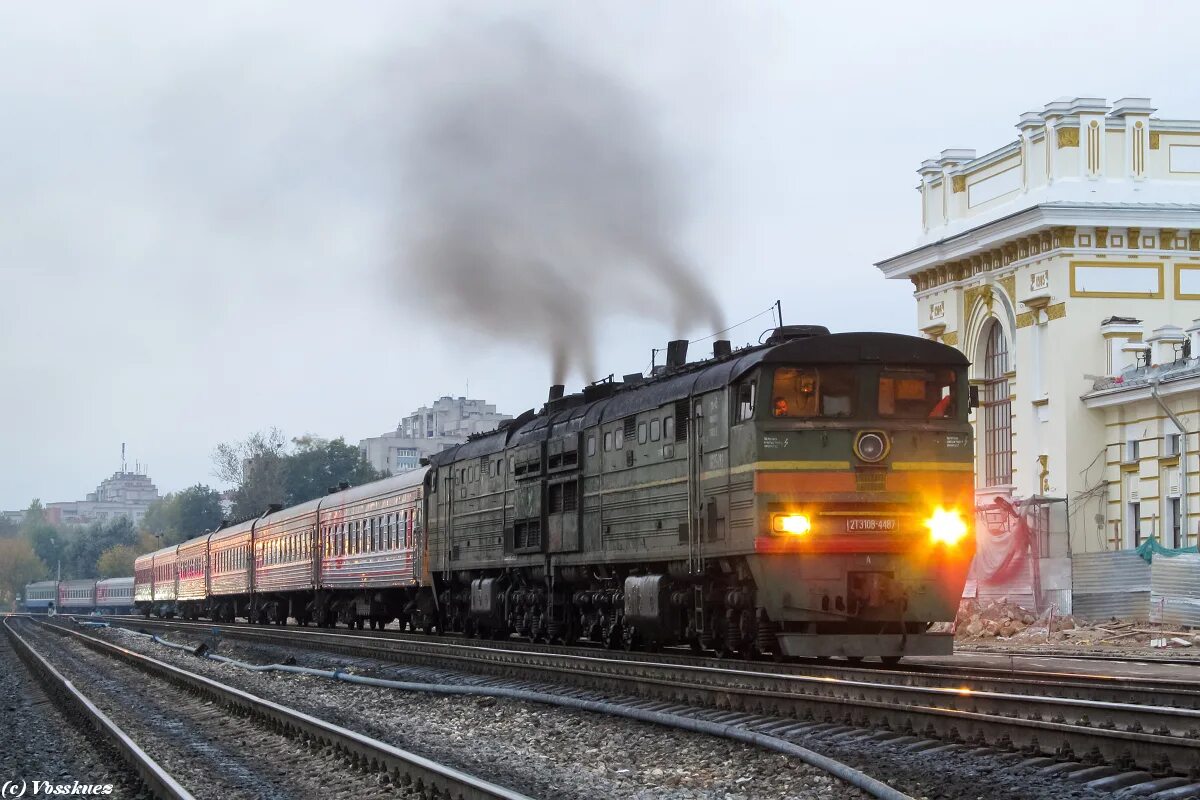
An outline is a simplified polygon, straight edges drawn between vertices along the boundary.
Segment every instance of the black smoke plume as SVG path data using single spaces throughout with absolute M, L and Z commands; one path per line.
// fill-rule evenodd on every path
M 414 202 L 405 222 L 408 234 L 402 256 L 407 296 L 416 288 L 430 313 L 455 325 L 467 325 L 487 339 L 543 346 L 552 357 L 554 384 L 576 371 L 588 380 L 597 377 L 593 351 L 596 325 L 602 318 L 623 313 L 670 319 L 676 335 L 690 329 L 723 327 L 718 304 L 695 270 L 681 258 L 675 243 L 683 209 L 660 145 L 633 94 L 612 77 L 558 51 L 529 28 L 509 25 L 470 34 L 449 42 L 415 76 L 420 94 L 405 149 L 402 193 Z

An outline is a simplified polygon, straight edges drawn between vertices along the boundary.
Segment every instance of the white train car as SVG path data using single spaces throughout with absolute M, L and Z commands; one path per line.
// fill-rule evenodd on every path
M 25 585 L 23 607 L 26 612 L 37 614 L 46 614 L 56 609 L 58 600 L 58 582 L 53 580 L 36 582 Z

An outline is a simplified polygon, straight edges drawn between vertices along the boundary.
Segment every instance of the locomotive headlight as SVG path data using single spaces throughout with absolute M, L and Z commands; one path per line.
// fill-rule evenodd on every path
M 925 522 L 933 542 L 952 546 L 962 540 L 968 533 L 967 524 L 958 510 L 948 510 L 939 506 Z
M 854 444 L 854 452 L 861 460 L 870 463 L 875 463 L 885 458 L 889 450 L 889 444 L 885 433 L 881 431 L 865 431 L 858 434 Z
M 808 516 L 801 514 L 775 514 L 772 518 L 773 530 L 778 533 L 785 533 L 795 535 L 803 535 L 811 532 L 811 522 Z

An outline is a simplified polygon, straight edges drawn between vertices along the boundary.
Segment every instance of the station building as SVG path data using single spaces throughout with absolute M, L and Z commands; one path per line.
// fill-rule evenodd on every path
M 1070 610 L 1073 555 L 1135 548 L 1151 535 L 1170 548 L 1196 545 L 1200 521 L 1200 120 L 1160 119 L 1148 98 L 1078 98 L 1060 99 L 1019 117 L 1016 139 L 989 153 L 950 148 L 918 168 L 922 229 L 916 246 L 876 264 L 885 277 L 912 281 L 917 308 L 917 326 L 925 336 L 960 348 L 972 361 L 972 380 L 982 401 L 975 411 L 977 495 L 981 533 L 971 590 Z

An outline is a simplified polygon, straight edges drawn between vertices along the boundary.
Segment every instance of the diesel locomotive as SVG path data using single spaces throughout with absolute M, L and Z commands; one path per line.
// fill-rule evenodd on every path
M 922 338 L 880 333 L 831 333 L 815 325 L 775 329 L 764 344 L 735 350 L 721 340 L 705 360 L 687 362 L 687 341 L 671 342 L 666 364 L 650 374 L 600 381 L 570 395 L 555 385 L 545 406 L 435 455 L 425 468 L 287 509 L 138 560 L 137 597 L 142 610 L 260 621 L 381 626 L 397 619 L 418 629 L 643 648 L 682 645 L 740 655 L 880 657 L 950 653 L 953 639 L 932 624 L 953 621 L 974 551 L 972 441 L 967 360 L 956 349 Z

